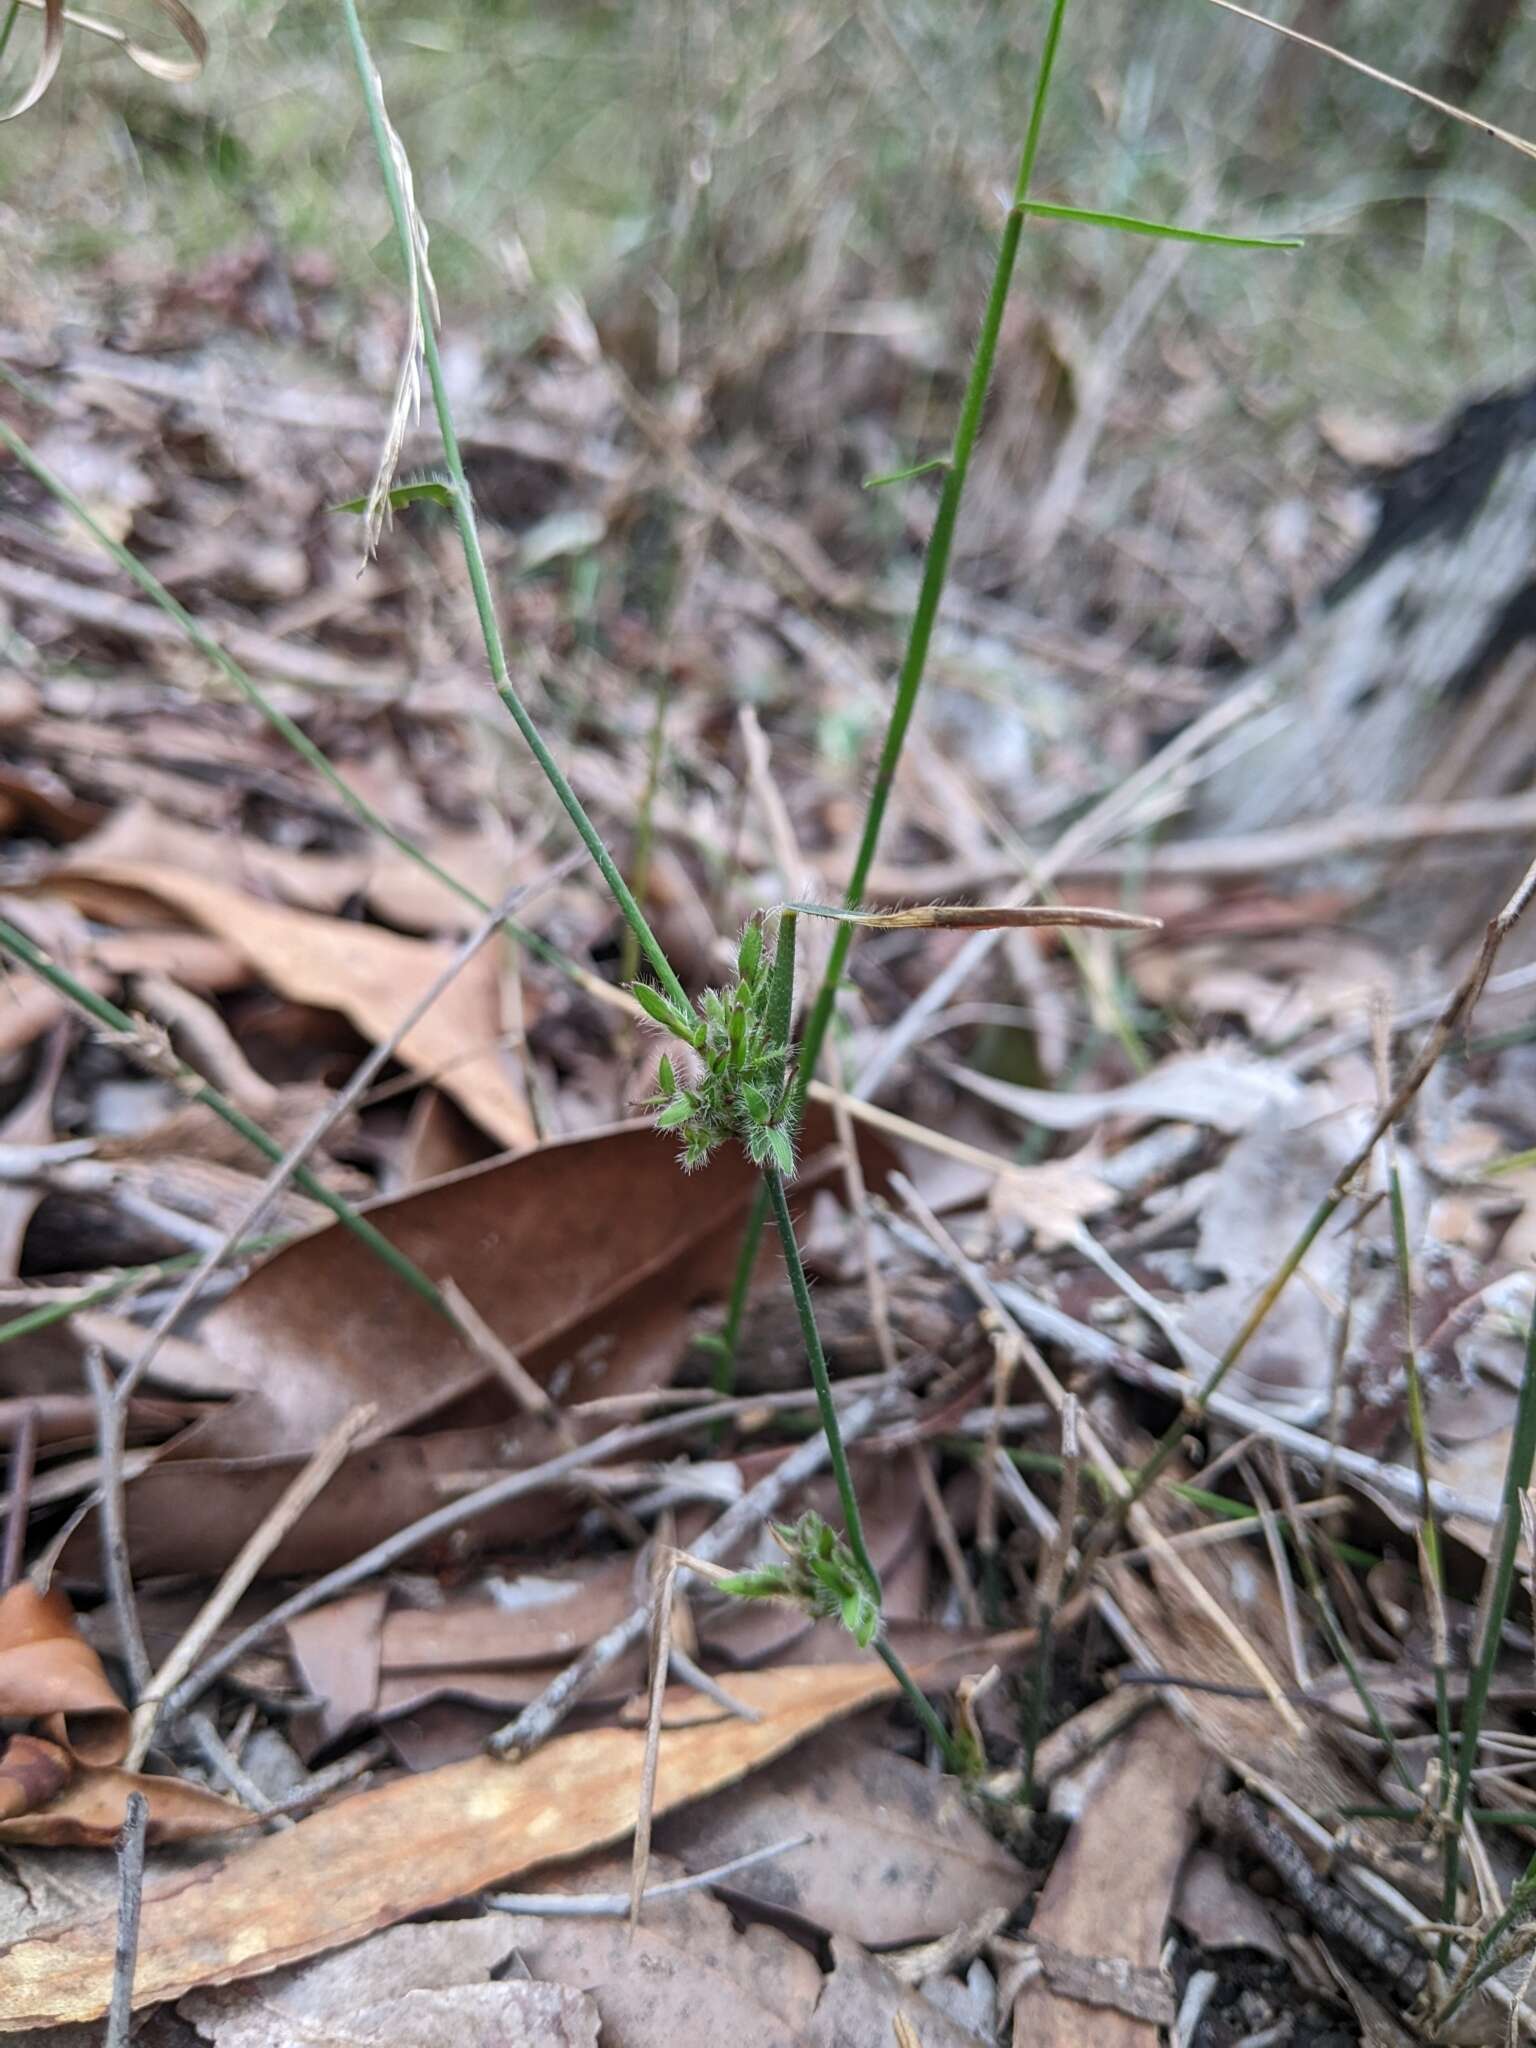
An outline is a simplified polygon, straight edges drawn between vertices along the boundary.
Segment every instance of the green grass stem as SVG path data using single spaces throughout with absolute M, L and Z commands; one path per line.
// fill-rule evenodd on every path
M 1479 1739 L 1513 1584 L 1521 1531 L 1520 1498 L 1531 1483 L 1533 1462 L 1536 1458 L 1536 1315 L 1533 1311 L 1515 1422 L 1505 1472 L 1501 1518 L 1490 1565 L 1491 1575 L 1482 1609 L 1482 1628 L 1462 1710 L 1441 1914 L 1442 1923 L 1455 1922 L 1460 1880 L 1460 1832 L 1468 1812 Z
M 424 269 L 413 262 L 413 229 L 395 160 L 378 74 L 369 51 L 355 0 L 342 0 L 342 9 L 364 97 L 371 132 L 407 276 L 416 273 L 422 350 L 452 492 L 452 510 L 461 545 L 493 686 L 592 859 L 666 994 L 683 1009 L 689 1007 L 687 994 L 601 836 L 548 745 L 511 678 L 437 342 L 430 281 Z
M 954 535 L 976 441 L 979 436 L 1038 155 L 1045 109 L 1062 33 L 1067 0 L 1052 0 L 1027 128 L 951 449 L 943 461 L 943 485 L 925 553 L 921 580 L 889 717 L 844 898 L 847 909 L 859 909 L 877 852 L 888 803 L 924 677 L 951 558 Z M 852 942 L 853 926 L 836 925 L 825 970 L 802 1035 L 795 1112 L 802 1112 L 830 1026 Z M 769 1196 L 760 1193 L 750 1212 L 722 1340 L 717 1384 L 729 1389 L 751 1281 L 769 1208 Z

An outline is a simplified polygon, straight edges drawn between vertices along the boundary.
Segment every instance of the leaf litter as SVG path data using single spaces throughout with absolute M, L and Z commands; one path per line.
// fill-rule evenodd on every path
M 269 507 L 266 552 L 205 545 L 192 578 L 232 646 L 446 881 L 360 829 L 330 783 L 209 678 L 153 607 L 103 591 L 18 468 L 0 486 L 29 523 L 10 566 L 0 806 L 8 919 L 138 1021 L 132 1045 L 81 1026 L 58 994 L 12 973 L 0 1014 L 0 1283 L 19 1331 L 0 1343 L 11 1524 L 28 1570 L 0 1598 L 0 1838 L 21 1857 L 104 1856 L 137 1791 L 150 1807 L 137 1997 L 213 2043 L 675 2040 L 728 2027 L 745 2042 L 1026 2041 L 1321 2039 L 1373 2010 L 1424 2038 L 1412 1953 L 1436 1997 L 1443 1783 L 1437 1691 L 1464 1713 L 1525 1361 L 1535 1141 L 1520 964 L 1498 963 L 1473 1039 L 1455 1037 L 1396 1132 L 1404 1223 L 1395 1236 L 1384 1156 L 1365 1163 L 1211 1401 L 1181 1406 L 1230 1345 L 1379 1107 L 1369 1012 L 1386 1009 L 1400 1073 L 1439 1007 L 1389 926 L 1340 927 L 1370 893 L 1334 871 L 1168 831 L 1187 795 L 1144 686 L 1176 686 L 1199 719 L 1229 688 L 1203 661 L 1137 669 L 1166 622 L 1135 610 L 1048 636 L 1019 605 L 957 596 L 934 735 L 916 731 L 851 976 L 841 1073 L 881 1072 L 881 1106 L 849 1092 L 869 1209 L 849 1213 L 831 1115 L 812 1110 L 796 1192 L 843 1381 L 883 1379 L 891 1406 L 854 1455 L 891 1632 L 945 1709 L 966 1679 L 975 1780 L 939 1776 L 877 1661 L 849 1667 L 846 1635 L 687 1586 L 664 1705 L 653 1881 L 810 1836 L 706 1891 L 648 1904 L 638 1931 L 524 1914 L 447 1917 L 517 1877 L 546 1891 L 622 1892 L 640 1774 L 643 1637 L 600 1663 L 576 1725 L 509 1765 L 478 1750 L 632 1621 L 658 1540 L 688 1544 L 788 1454 L 811 1415 L 759 1273 L 729 1413 L 699 1427 L 754 1176 L 731 1150 L 690 1178 L 632 1114 L 656 1088 L 659 1051 L 618 992 L 612 915 L 586 879 L 563 877 L 531 915 L 538 946 L 498 939 L 459 974 L 310 1165 L 428 1279 L 458 1288 L 491 1337 L 444 1317 L 303 1190 L 289 1189 L 152 1361 L 117 1472 L 96 1443 L 81 1354 L 96 1341 L 125 1373 L 188 1263 L 215 1247 L 260 1183 L 261 1160 L 187 1095 L 168 1054 L 227 1092 L 285 1149 L 440 972 L 484 900 L 539 874 L 548 831 L 540 791 L 483 743 L 432 493 L 419 488 L 361 594 L 334 506 L 367 475 L 372 430 L 319 389 L 254 377 L 236 420 L 205 363 L 115 347 L 78 372 L 63 349 L 22 365 L 48 396 L 50 457 L 137 549 L 192 544 L 229 476 Z M 815 883 L 784 870 L 784 823 L 823 877 L 847 873 L 850 812 L 835 739 L 843 692 L 890 666 L 894 603 L 850 583 L 875 567 L 856 489 L 820 478 L 814 536 L 755 501 L 808 502 L 795 460 L 768 453 L 725 368 L 705 363 L 669 469 L 583 322 L 554 316 L 467 442 L 511 581 L 506 613 L 571 719 L 572 776 L 623 841 L 643 811 L 656 838 L 649 907 L 692 987 L 720 977 L 741 919 Z M 1117 1531 L 1049 1625 L 1038 1600 L 1067 1488 L 1051 1406 L 1066 1388 L 1125 1470 L 1182 1411 L 1185 1425 L 1128 1562 Z M 1461 1931 L 1517 1877 L 1536 1823 L 1527 1788 L 1532 1699 L 1517 1599 L 1490 1676 Z M 199 1654 L 240 1649 L 126 1768 L 134 1719 L 95 1502 L 118 1483 L 139 1616 L 162 1666 L 244 1545 L 255 1574 Z M 116 1912 L 75 1902 L 11 1942 L 0 1975 L 8 2030 L 95 2021 L 110 2000 Z M 1061 880 L 1076 906 L 953 903 L 1065 843 L 1109 764 L 1154 786 Z M 709 498 L 696 604 L 618 600 L 646 491 L 680 531 L 699 516 L 698 469 L 738 471 Z M 898 1162 L 1026 1321 L 1035 1359 L 889 1199 Z M 1049 751 L 1056 788 L 995 833 L 1019 719 Z M 859 431 L 885 442 L 886 342 L 863 335 L 845 365 Z M 758 816 L 723 692 L 755 702 L 778 815 Z M 301 1516 L 281 1512 L 335 1427 L 367 1402 L 375 1414 Z M 1424 1476 L 1452 1490 L 1436 1590 L 1420 1569 L 1415 1488 Z M 989 702 L 1002 634 L 1007 675 L 1046 662 L 1049 706 Z M 665 772 L 647 794 L 641 678 L 667 693 Z M 573 558 L 621 572 L 575 625 L 561 578 Z M 1085 1470 L 1066 1548 L 1092 1546 L 1109 1472 Z M 344 1583 L 272 1632 L 244 1640 L 321 1573 Z M 1432 972 L 1452 988 L 1474 932 L 1470 916 Z M 1410 1350 L 1424 1387 L 1423 1471 L 1410 1424 Z M 1134 903 L 1124 880 L 1151 829 L 1163 834 Z M 778 1513 L 833 1506 L 814 1477 Z M 885 1300 L 897 1372 L 870 1341 Z M 1261 1828 L 1221 1788 L 1266 1801 Z M 769 1559 L 761 1528 L 730 1562 Z

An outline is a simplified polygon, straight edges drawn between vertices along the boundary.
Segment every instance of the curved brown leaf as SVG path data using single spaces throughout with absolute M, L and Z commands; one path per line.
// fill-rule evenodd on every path
M 154 1843 L 184 1842 L 233 1833 L 256 1825 L 261 1817 L 200 1786 L 179 1779 L 132 1772 L 108 1766 L 80 1766 L 58 1796 L 33 1810 L 0 1819 L 0 1844 L 58 1847 L 106 1848 L 112 1846 L 125 1821 L 129 1796 L 137 1791 L 148 1805 L 148 1839 Z
M 130 1716 L 114 1691 L 97 1656 L 79 1633 L 69 1602 L 59 1592 L 40 1593 L 25 1579 L 0 1596 L 0 1718 L 38 1723 L 43 1734 L 82 1761 L 100 1765 L 115 1763 L 127 1752 Z

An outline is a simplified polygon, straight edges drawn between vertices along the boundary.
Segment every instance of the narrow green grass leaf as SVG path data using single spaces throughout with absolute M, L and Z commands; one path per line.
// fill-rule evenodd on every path
M 454 502 L 453 486 L 440 481 L 425 480 L 393 486 L 386 495 L 386 501 L 392 511 L 423 501 L 428 501 L 451 509 Z M 366 494 L 343 502 L 330 509 L 337 513 L 365 514 L 370 500 Z
M 1216 246 L 1249 249 L 1295 249 L 1305 245 L 1300 237 L 1268 237 L 1235 235 L 1198 229 L 1116 213 L 1024 200 L 1018 210 L 1027 215 L 1105 227 L 1121 232 Z
M 862 489 L 869 490 L 882 488 L 938 471 L 946 471 L 952 466 L 948 455 L 925 460 L 906 468 L 865 478 L 862 483 Z

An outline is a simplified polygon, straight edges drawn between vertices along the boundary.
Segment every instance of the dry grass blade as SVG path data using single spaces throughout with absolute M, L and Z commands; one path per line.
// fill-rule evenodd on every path
M 1536 158 L 1536 145 L 1463 109 L 1308 34 L 1254 12 L 1232 0 L 1211 0 L 1211 4 L 1302 45 L 1362 75 L 1392 88 L 1443 115 L 1478 131 L 1528 157 Z
M 993 905 L 962 905 L 932 904 L 901 909 L 858 911 L 825 905 L 790 903 L 784 909 L 860 928 L 879 930 L 916 929 L 990 931 L 1015 928 L 1044 929 L 1075 927 L 1112 930 L 1147 931 L 1162 929 L 1161 919 L 1094 906 L 997 904 Z
M 41 100 L 56 74 L 62 57 L 65 16 L 63 0 L 25 0 L 29 6 L 41 6 L 44 15 L 42 41 L 33 75 L 16 100 L 0 113 L 0 121 L 14 119 L 27 112 Z
M 179 84 L 196 81 L 205 67 L 209 47 L 207 37 L 196 17 L 182 0 L 153 0 L 160 12 L 166 16 L 192 54 L 182 59 L 169 58 L 135 41 L 123 28 L 68 6 L 60 9 L 63 23 L 114 45 L 138 69 L 164 83 Z M 47 13 L 53 0 L 20 0 L 20 4 Z
M 390 518 L 392 485 L 407 433 L 420 414 L 425 319 L 438 319 L 438 300 L 430 266 L 428 231 L 417 206 L 409 157 L 389 117 L 377 68 L 372 70 L 372 92 L 402 200 L 408 231 L 399 238 L 407 268 L 406 295 L 407 330 L 401 351 L 385 438 L 364 510 L 367 555 L 372 554 Z
M 654 1611 L 651 1634 L 651 1665 L 645 1747 L 634 1837 L 628 1917 L 631 1932 L 638 1926 L 649 1867 L 655 1788 L 660 1756 L 664 1699 L 671 1656 L 672 1615 L 679 1559 L 675 1550 L 669 1549 L 664 1561 L 659 1556 L 653 1571 Z

